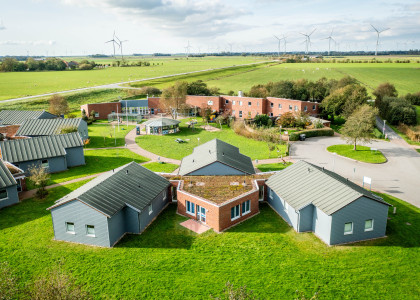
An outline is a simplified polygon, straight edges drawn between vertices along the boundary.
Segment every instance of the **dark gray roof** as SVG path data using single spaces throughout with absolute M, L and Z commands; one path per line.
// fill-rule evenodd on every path
M 179 124 L 181 122 L 177 120 L 168 118 L 158 118 L 156 119 L 151 119 L 143 123 L 143 125 L 147 126 L 156 127 L 171 126 Z
M 181 164 L 179 172 L 180 175 L 186 175 L 192 172 L 217 161 L 224 164 L 248 174 L 255 174 L 255 172 L 251 158 L 240 153 L 238 148 L 232 145 L 218 139 L 214 139 L 199 146 L 195 147 L 192 154 L 183 158 Z
M 13 176 L 7 167 L 1 159 L 0 162 L 0 188 L 5 188 L 11 186 L 18 184 L 17 183 Z
M 44 136 L 58 134 L 61 128 L 68 127 L 79 127 L 80 123 L 85 121 L 80 118 L 69 118 L 65 119 L 45 119 L 27 120 L 21 125 L 16 134 L 18 136 Z
M 369 191 L 333 172 L 321 168 L 305 161 L 298 161 L 298 162 L 270 177 L 266 183 L 276 194 L 296 210 L 300 210 L 311 203 L 328 215 L 332 214 L 363 196 L 388 205 L 381 197 L 375 195 Z
M 52 119 L 57 118 L 57 116 L 43 110 L 44 111 L 30 111 L 8 110 L 3 110 L 1 111 L 0 112 L 0 124 L 9 125 L 17 125 L 22 124 L 25 120 L 32 119 Z
M 132 162 L 119 168 L 101 175 L 75 190 L 59 200 L 52 206 L 47 209 L 51 209 L 73 200 L 79 200 L 110 217 L 127 205 L 141 212 L 166 188 L 170 185 L 169 181 L 162 177 L 134 162 Z
M 2 158 L 6 161 L 13 163 L 43 159 L 66 155 L 65 148 L 84 146 L 79 134 L 76 132 L 67 134 L 48 136 L 43 136 L 25 139 L 8 140 L 0 142 L 0 147 Z

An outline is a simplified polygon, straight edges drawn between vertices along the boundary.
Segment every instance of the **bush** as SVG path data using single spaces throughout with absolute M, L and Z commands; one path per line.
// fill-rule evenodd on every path
M 409 101 L 412 105 L 420 105 L 420 92 L 416 92 L 418 93 L 412 94 L 408 93 L 404 98 Z
M 79 66 L 79 70 L 92 70 L 93 68 L 94 67 L 90 64 L 80 64 Z
M 333 136 L 334 134 L 334 130 L 330 128 L 322 128 L 320 129 L 315 129 L 299 131 L 290 133 L 289 137 L 290 141 L 296 141 L 299 139 L 299 135 L 301 134 L 305 134 L 307 138 L 321 136 Z
M 398 129 L 403 133 L 412 141 L 420 142 L 420 126 L 418 126 L 414 127 L 414 130 L 406 125 L 402 124 L 399 127 L 398 125 Z
M 57 134 L 64 134 L 68 133 L 77 132 L 78 130 L 79 129 L 75 126 L 67 126 L 59 128 Z
M 259 115 L 255 116 L 254 121 L 256 125 L 260 127 L 263 126 L 267 126 L 270 119 L 268 115 L 264 114 Z
M 408 100 L 402 98 L 390 97 L 384 97 L 378 105 L 379 113 L 382 118 L 387 120 L 389 124 L 396 125 L 402 123 L 408 125 L 415 125 L 417 122 L 417 117 L 416 119 L 417 114 L 415 109 Z

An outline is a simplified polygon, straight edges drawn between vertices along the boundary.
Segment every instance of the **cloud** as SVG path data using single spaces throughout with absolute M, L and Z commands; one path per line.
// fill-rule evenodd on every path
M 3 23 L 2 19 L 0 19 L 0 30 L 5 30 L 6 28 Z
M 32 46 L 51 46 L 56 44 L 56 41 L 50 40 L 49 41 L 43 40 L 28 41 L 18 40 L 7 40 L 3 41 L 0 41 L 0 45 L 9 46 L 23 45 Z
M 133 0 L 94 0 L 90 1 L 80 0 L 63 0 L 67 5 L 88 6 L 104 10 L 125 18 L 128 18 L 137 23 L 147 24 L 152 27 L 159 30 L 165 31 L 178 36 L 209 37 L 213 37 L 226 34 L 230 32 L 247 29 L 249 27 L 235 22 L 239 17 L 249 13 L 245 10 L 231 7 L 218 0 L 213 1 L 201 0 L 143 0 L 139 1 Z

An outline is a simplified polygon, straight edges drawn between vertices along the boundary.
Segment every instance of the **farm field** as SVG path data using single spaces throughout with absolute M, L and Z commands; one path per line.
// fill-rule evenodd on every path
M 252 140 L 236 134 L 233 130 L 224 125 L 223 126 L 223 130 L 212 132 L 207 131 L 199 127 L 205 123 L 199 121 L 194 130 L 187 128 L 186 122 L 190 119 L 182 119 L 180 125 L 180 132 L 174 134 L 162 136 L 152 135 L 141 135 L 136 138 L 136 143 L 141 147 L 146 150 L 161 156 L 180 160 L 184 157 L 192 153 L 194 148 L 195 147 L 216 138 L 238 147 L 241 153 L 248 156 L 253 160 L 258 159 L 276 158 L 286 153 L 286 145 L 277 145 L 280 149 L 281 153 L 274 151 L 270 153 L 266 142 Z M 178 138 L 183 139 L 187 143 L 178 143 L 174 140 Z
M 205 58 L 180 58 L 153 60 L 154 66 L 144 67 L 112 67 L 104 69 L 88 70 L 62 71 L 28 72 L 22 72 L 0 73 L 0 100 L 39 94 L 87 87 L 112 83 L 179 73 L 213 68 L 224 67 L 242 64 L 252 63 L 269 59 L 262 57 L 207 57 Z
M 209 295 L 219 296 L 228 280 L 237 287 L 246 285 L 260 299 L 295 299 L 297 289 L 309 299 L 315 292 L 319 292 L 319 299 L 416 299 L 420 291 L 418 283 L 420 279 L 420 235 L 420 210 L 398 199 L 385 195 L 381 195 L 388 202 L 397 207 L 398 214 L 394 215 L 390 212 L 386 238 L 346 245 L 329 247 L 311 233 L 296 233 L 266 204 L 260 204 L 260 214 L 221 234 L 211 231 L 198 235 L 178 225 L 187 218 L 176 214 L 176 205 L 171 205 L 140 235 L 128 235 L 113 248 L 102 248 L 54 241 L 51 214 L 46 209 L 58 199 L 85 183 L 85 181 L 52 189 L 46 200 L 27 199 L 20 204 L 0 210 L 0 262 L 8 262 L 14 274 L 18 277 L 20 289 L 41 276 L 45 276 L 60 265 L 61 270 L 70 276 L 96 299 L 209 299 Z

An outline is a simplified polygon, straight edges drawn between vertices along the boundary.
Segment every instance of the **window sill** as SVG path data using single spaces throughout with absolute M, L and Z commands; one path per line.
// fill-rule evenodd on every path
M 195 217 L 195 213 L 190 212 L 186 211 L 186 213 L 190 215 Z
M 66 233 L 74 235 L 77 233 L 74 232 L 66 232 Z
M 252 211 L 249 211 L 242 213 L 242 216 L 244 216 L 250 213 Z
M 85 236 L 90 237 L 95 237 L 97 236 L 88 234 Z
M 240 216 L 238 216 L 234 218 L 231 218 L 231 221 L 234 221 L 240 218 Z
M 149 215 L 151 215 L 153 212 L 154 211 L 149 211 Z
M 353 234 L 353 232 L 345 232 L 344 235 L 349 235 Z
M 373 231 L 373 228 L 369 229 L 365 229 L 364 231 L 366 232 Z

